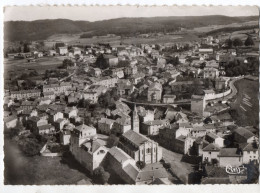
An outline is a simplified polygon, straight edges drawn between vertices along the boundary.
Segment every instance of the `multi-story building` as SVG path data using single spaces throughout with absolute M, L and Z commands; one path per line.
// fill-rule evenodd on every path
M 97 138 L 96 133 L 96 129 L 92 127 L 83 124 L 77 127 L 72 131 L 71 130 L 70 147 L 70 151 L 77 161 L 91 173 L 98 167 L 103 164 L 104 158 L 105 158 L 108 151 L 108 149 L 104 140 L 100 139 Z
M 148 89 L 148 95 L 147 93 L 148 101 L 152 101 L 157 102 L 161 100 L 162 96 L 162 86 L 161 84 L 156 82 L 156 83 L 151 84 Z
M 19 99 L 24 99 L 32 97 L 40 97 L 41 93 L 41 90 L 23 90 L 19 91 L 11 91 L 10 94 L 11 99 L 16 99 L 21 100 Z

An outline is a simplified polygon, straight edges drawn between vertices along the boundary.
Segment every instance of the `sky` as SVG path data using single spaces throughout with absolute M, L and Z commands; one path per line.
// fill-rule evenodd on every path
M 144 17 L 167 16 L 190 16 L 213 15 L 240 16 L 246 16 L 259 15 L 259 9 L 255 6 L 190 6 L 151 6 L 149 7 L 141 6 L 99 6 L 37 6 L 17 6 L 13 7 L 5 7 L 4 12 L 4 21 L 15 21 L 20 20 L 29 21 L 43 19 L 56 19 L 60 18 L 64 19 L 77 20 L 94 21 L 110 19 L 124 17 Z

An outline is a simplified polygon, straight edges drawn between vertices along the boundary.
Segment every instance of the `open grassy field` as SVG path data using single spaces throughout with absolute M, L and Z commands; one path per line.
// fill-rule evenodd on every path
M 45 70 L 50 69 L 54 69 L 61 65 L 63 60 L 64 60 L 64 57 L 43 57 L 45 58 L 40 58 L 36 60 L 36 62 L 29 63 L 26 59 L 19 60 L 15 60 L 11 59 L 10 60 L 6 59 L 4 61 L 4 70 L 5 74 L 4 75 L 7 80 L 10 75 L 10 73 L 14 72 L 16 75 L 28 72 L 28 70 L 35 70 L 40 74 L 45 72 Z
M 165 44 L 169 44 L 183 42 L 188 42 L 198 40 L 198 36 L 196 34 L 192 34 L 184 33 L 185 34 L 175 35 L 164 35 L 162 36 L 145 38 L 141 37 L 137 37 L 121 38 L 120 36 L 110 37 L 102 37 L 84 38 L 80 38 L 80 34 L 60 34 L 54 35 L 48 38 L 45 43 L 54 44 L 54 40 L 58 42 L 61 41 L 66 43 L 69 45 L 86 45 L 100 43 L 108 43 L 112 45 L 119 45 L 120 43 L 125 44 L 154 44 L 158 43 Z
M 258 125 L 259 119 L 259 102 L 258 98 L 259 88 L 259 82 L 257 81 L 253 81 L 244 79 L 238 80 L 240 81 L 235 82 L 235 85 L 238 90 L 237 96 L 235 102 L 231 103 L 231 107 L 237 111 L 238 115 L 236 119 L 236 124 L 243 126 L 252 125 Z

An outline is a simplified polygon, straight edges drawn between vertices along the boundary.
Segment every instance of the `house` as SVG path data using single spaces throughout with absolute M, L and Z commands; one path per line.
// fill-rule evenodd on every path
M 66 118 L 77 117 L 78 115 L 78 109 L 75 107 L 66 107 L 64 111 L 64 117 Z
M 154 120 L 150 121 L 147 121 L 142 123 L 141 132 L 142 134 L 147 135 L 158 135 L 159 133 L 160 128 L 164 127 L 168 125 L 169 125 L 169 124 L 168 120 Z
M 43 134 L 53 134 L 51 133 L 55 132 L 55 127 L 54 126 L 50 124 L 48 124 L 44 125 L 38 126 L 38 131 L 37 129 L 38 133 L 38 134 L 42 135 Z
M 117 87 L 117 94 L 120 96 L 124 95 L 129 96 L 134 92 L 135 88 L 135 86 L 131 84 L 129 85 L 123 84 L 119 84 Z
M 180 136 L 186 136 L 186 137 L 190 135 L 191 131 L 193 128 L 190 123 L 186 122 L 188 123 L 184 122 L 186 123 L 179 123 L 179 127 L 176 131 L 176 138 L 178 138 Z
M 83 96 L 85 100 L 90 100 L 91 103 L 96 103 L 98 102 L 98 98 L 101 94 L 106 92 L 107 88 L 105 86 L 97 85 L 91 85 L 88 89 L 83 92 Z
M 242 165 L 243 163 L 243 159 L 242 151 L 241 151 L 237 148 L 222 148 L 219 153 L 218 158 L 219 156 L 219 166 L 221 167 L 225 167 L 229 165 L 237 167 Z
M 132 130 L 128 130 L 130 131 L 125 132 L 120 138 L 118 146 L 120 148 L 129 155 L 136 161 L 142 161 L 146 163 L 147 164 L 158 162 L 162 159 L 162 151 L 161 147 L 157 143 L 141 134 L 138 133 Z
M 209 142 L 209 143 L 213 143 L 217 145 L 221 148 L 224 147 L 224 139 L 221 137 L 220 137 L 217 135 L 211 132 L 207 133 L 205 136 L 205 140 Z
M 166 64 L 166 59 L 160 57 L 158 58 L 157 59 L 157 68 L 159 68 L 164 69 Z
M 111 131 L 113 127 L 113 125 L 115 121 L 111 119 L 105 118 L 101 118 L 98 122 L 98 126 L 97 131 L 102 134 L 109 135 L 111 134 Z
M 124 69 L 122 68 L 114 68 L 109 71 L 111 71 L 111 75 L 121 79 L 122 78 L 124 78 L 125 74 L 124 73 Z
M 65 125 L 69 123 L 68 119 L 60 118 L 58 119 L 53 123 L 55 127 L 56 131 L 59 131 L 63 129 Z
M 253 133 L 246 129 L 242 127 L 239 127 L 241 128 L 237 128 L 233 133 L 234 139 L 235 142 L 240 143 L 252 143 L 256 141 L 258 141 L 258 139 Z
M 36 101 L 29 101 L 25 100 L 24 102 L 23 100 L 20 106 L 21 109 L 26 110 L 31 110 L 35 108 L 36 106 Z
M 143 73 L 138 73 L 134 74 L 128 79 L 135 85 L 142 81 L 145 76 L 145 74 Z
M 136 65 L 131 65 L 133 66 L 129 66 L 124 69 L 124 73 L 129 76 L 136 74 L 138 71 L 138 69 Z
M 147 98 L 148 96 L 148 101 L 149 101 L 152 102 L 150 101 L 159 102 L 161 100 L 162 94 L 162 85 L 160 83 L 154 82 L 156 83 L 151 84 L 148 89 L 148 93 Z
M 104 59 L 106 60 L 107 64 L 109 64 L 110 68 L 112 66 L 117 66 L 118 64 L 118 60 L 119 62 L 118 57 L 111 55 L 104 55 Z
M 18 100 L 22 99 L 26 99 L 32 97 L 36 97 L 34 98 L 40 97 L 41 93 L 41 90 L 22 90 L 18 91 L 11 91 L 10 94 L 11 99 L 18 99 Z
M 215 68 L 209 67 L 205 67 L 202 71 L 198 76 L 198 78 L 202 78 L 206 79 L 204 78 L 214 79 L 219 77 L 219 70 Z
M 55 100 L 56 96 L 53 91 L 49 91 L 51 92 L 43 92 L 43 96 L 52 100 Z
M 62 55 L 66 55 L 68 52 L 68 51 L 67 47 L 58 47 L 58 54 Z
M 214 163 L 214 160 L 216 164 L 218 161 L 218 156 L 220 151 L 220 147 L 216 144 L 210 143 L 212 144 L 209 144 L 205 147 L 203 148 L 202 153 L 202 160 L 203 162 Z
M 175 99 L 176 99 L 176 95 L 165 94 L 163 97 L 163 103 L 169 104 L 174 103 Z
M 127 131 L 131 130 L 131 121 L 130 117 L 123 117 L 116 119 L 116 121 L 114 123 L 113 127 L 113 131 L 118 134 L 122 134 L 127 132 Z
M 96 77 L 100 77 L 102 72 L 100 68 L 90 68 L 89 72 L 91 76 Z
M 97 138 L 96 133 L 96 129 L 85 125 L 81 125 L 77 127 L 71 132 L 71 139 L 70 150 L 75 159 L 92 174 L 94 170 L 95 169 L 103 164 L 104 158 L 105 158 L 108 151 L 108 149 L 106 146 L 106 142 L 102 139 Z
M 63 113 L 59 111 L 52 110 L 48 110 L 47 113 L 49 116 L 49 121 L 52 123 L 56 122 L 58 119 L 63 119 L 64 117 Z
M 49 50 L 48 53 L 49 56 L 56 56 L 57 54 L 58 53 L 54 50 Z
M 37 134 L 41 133 L 39 131 L 39 128 L 37 127 L 41 126 L 46 125 L 48 124 L 48 120 L 42 119 L 38 118 L 40 117 L 32 116 L 34 117 L 29 117 L 27 121 L 27 129 L 31 130 L 33 133 Z
M 16 127 L 18 120 L 16 116 L 7 116 L 9 117 L 5 117 L 4 120 L 5 128 L 10 129 Z
M 244 144 L 242 149 L 243 153 L 243 163 L 246 164 L 250 163 L 251 162 L 259 163 L 259 157 L 258 146 L 260 146 L 256 143 L 247 143 L 245 144 Z

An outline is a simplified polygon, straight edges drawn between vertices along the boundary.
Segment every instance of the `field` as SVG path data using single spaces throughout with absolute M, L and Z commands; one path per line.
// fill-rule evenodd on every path
M 239 27 L 247 25 L 257 25 L 258 23 L 258 21 L 249 21 L 251 22 L 238 23 L 234 23 L 226 25 L 214 25 L 202 27 L 194 28 L 193 30 L 196 32 L 204 33 L 207 32 L 214 30 L 219 29 L 226 27 Z
M 43 57 L 45 58 L 40 58 L 36 60 L 36 62 L 29 63 L 26 59 L 19 60 L 15 60 L 11 59 L 10 60 L 6 59 L 4 61 L 4 65 L 5 79 L 8 79 L 10 75 L 10 73 L 14 72 L 16 75 L 24 73 L 29 70 L 35 70 L 40 74 L 45 72 L 45 70 L 50 69 L 54 69 L 61 65 L 64 58 L 65 57 Z
M 39 156 L 29 157 L 24 156 L 18 148 L 17 144 L 9 139 L 5 139 L 4 149 L 5 155 L 4 161 L 5 165 L 5 173 L 4 171 L 5 182 L 3 183 L 11 185 L 13 184 L 18 185 L 20 184 L 25 185 L 53 185 L 76 184 L 80 180 L 84 179 L 90 181 L 87 173 L 85 173 L 80 165 L 74 162 L 74 160 L 68 160 L 64 161 L 61 157 L 43 157 Z
M 51 46 L 51 44 L 55 44 L 55 42 L 61 41 L 66 43 L 69 45 L 86 45 L 100 43 L 108 43 L 112 45 L 119 45 L 120 43 L 125 44 L 154 44 L 158 43 L 169 44 L 180 42 L 188 42 L 198 40 L 198 36 L 195 34 L 190 34 L 184 33 L 186 34 L 174 35 L 167 35 L 152 37 L 145 38 L 141 37 L 133 37 L 125 38 L 127 37 L 121 38 L 120 36 L 110 37 L 102 37 L 84 38 L 80 38 L 80 34 L 73 34 L 75 35 L 69 34 L 62 34 L 54 35 L 48 38 L 44 43 L 49 45 L 47 46 Z
M 238 90 L 238 92 L 236 100 L 232 103 L 231 102 L 231 107 L 237 111 L 238 115 L 236 119 L 236 124 L 243 126 L 252 125 L 258 125 L 259 119 L 259 102 L 258 97 L 259 89 L 259 85 L 258 81 L 254 81 L 243 79 L 241 79 L 235 83 L 235 85 Z

